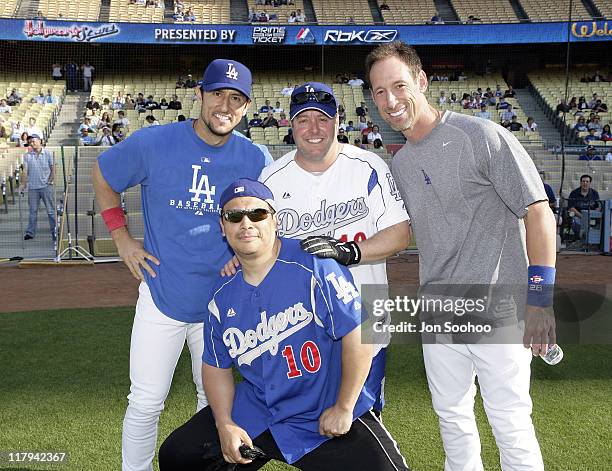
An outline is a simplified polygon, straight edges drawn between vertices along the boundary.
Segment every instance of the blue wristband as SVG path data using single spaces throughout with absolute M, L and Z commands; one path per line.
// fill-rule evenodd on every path
M 554 267 L 535 265 L 533 265 L 528 267 L 528 287 L 527 304 L 532 306 L 545 307 L 549 307 L 553 305 L 554 286 L 555 280 L 556 270 Z

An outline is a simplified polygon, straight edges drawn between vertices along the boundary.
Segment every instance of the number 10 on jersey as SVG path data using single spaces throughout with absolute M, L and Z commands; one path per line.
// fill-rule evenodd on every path
M 312 374 L 316 373 L 319 369 L 321 365 L 321 359 L 319 350 L 316 344 L 311 341 L 306 341 L 302 346 L 300 350 L 300 358 L 302 367 L 308 372 Z M 282 351 L 282 355 L 286 359 L 288 368 L 287 377 L 290 379 L 302 376 L 302 371 L 298 368 L 294 354 L 293 347 L 290 345 L 286 345 Z

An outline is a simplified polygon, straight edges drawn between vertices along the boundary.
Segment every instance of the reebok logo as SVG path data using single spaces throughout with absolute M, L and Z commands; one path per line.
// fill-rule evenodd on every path
M 282 197 L 283 199 L 287 199 L 291 198 L 291 194 L 288 192 L 284 192 L 283 196 Z

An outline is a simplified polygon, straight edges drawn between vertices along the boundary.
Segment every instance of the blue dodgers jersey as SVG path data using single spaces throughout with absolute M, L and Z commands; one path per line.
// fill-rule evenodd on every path
M 223 264 L 231 257 L 230 249 L 222 236 L 219 223 L 220 211 L 218 203 L 223 190 L 236 179 L 243 177 L 257 178 L 264 166 L 273 160 L 268 152 L 237 133 L 233 134 L 225 145 L 218 147 L 210 146 L 196 135 L 191 120 L 183 122 L 141 129 L 128 138 L 101 154 L 98 161 L 102 174 L 113 190 L 119 193 L 130 187 L 141 184 L 144 231 L 144 248 L 160 260 L 160 266 L 154 266 L 157 276 L 153 278 L 143 270 L 155 304 L 161 312 L 176 320 L 184 322 L 200 322 L 204 320 L 213 285 Z
M 220 278 L 210 303 L 208 320 L 204 322 L 204 345 L 203 362 L 221 368 L 237 367 L 244 379 L 237 385 L 232 412 L 233 420 L 254 439 L 268 428 L 288 463 L 293 463 L 329 439 L 319 434 L 319 419 L 323 411 L 335 404 L 341 383 L 342 337 L 361 324 L 361 299 L 348 270 L 330 259 L 319 259 L 301 250 L 298 240 L 281 238 L 282 246 L 277 260 L 264 280 L 256 287 L 245 282 L 241 269 L 232 278 Z M 369 410 L 374 402 L 374 395 L 364 387 L 353 411 L 354 420 Z

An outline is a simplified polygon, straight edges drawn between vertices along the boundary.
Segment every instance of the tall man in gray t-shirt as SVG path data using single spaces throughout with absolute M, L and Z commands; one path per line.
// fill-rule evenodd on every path
M 537 171 L 529 156 L 512 134 L 493 122 L 451 112 L 440 112 L 428 104 L 425 94 L 428 82 L 417 53 L 403 42 L 380 45 L 368 55 L 366 66 L 373 98 L 381 115 L 394 129 L 403 133 L 408 141 L 393 159 L 392 171 L 408 211 L 419 250 L 421 287 L 425 290 L 437 284 L 499 286 L 503 284 L 533 288 L 535 294 L 529 294 L 524 316 L 524 335 L 522 341 L 491 344 L 423 344 L 423 355 L 434 408 L 439 417 L 440 427 L 446 454 L 445 471 L 481 471 L 480 443 L 473 410 L 477 374 L 486 412 L 499 448 L 502 470 L 543 470 L 543 462 L 531 419 L 532 404 L 529 393 L 531 350 L 534 356 L 546 352 L 548 344 L 555 344 L 554 319 L 551 308 L 555 260 L 555 222 Z

